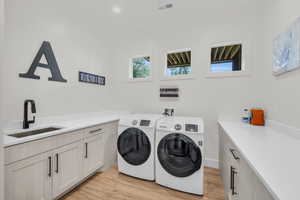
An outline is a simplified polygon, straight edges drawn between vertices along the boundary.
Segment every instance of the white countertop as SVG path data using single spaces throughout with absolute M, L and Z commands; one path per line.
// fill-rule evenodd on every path
M 219 123 L 237 147 L 240 152 L 276 200 L 295 200 L 300 199 L 299 189 L 300 173 L 300 160 L 299 156 L 300 148 L 300 137 L 299 130 L 291 131 L 291 129 L 277 126 L 259 127 L 253 126 L 240 122 L 219 121 Z
M 6 147 L 23 143 L 36 140 L 43 138 L 57 135 L 73 131 L 98 125 L 115 121 L 118 121 L 121 117 L 117 114 L 104 114 L 106 115 L 93 116 L 89 117 L 85 117 L 81 119 L 71 120 L 66 120 L 54 122 L 52 120 L 52 122 L 40 124 L 31 129 L 27 129 L 26 131 L 34 130 L 36 129 L 48 127 L 57 127 L 62 128 L 62 129 L 55 131 L 50 132 L 22 138 L 17 138 L 9 136 L 7 135 L 20 132 L 24 132 L 24 130 L 20 129 L 4 131 L 4 147 Z

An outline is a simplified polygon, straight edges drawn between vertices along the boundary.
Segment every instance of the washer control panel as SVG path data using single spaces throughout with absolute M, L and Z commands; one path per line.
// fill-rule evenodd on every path
M 133 120 L 131 121 L 131 125 L 135 126 L 146 127 L 150 127 L 151 125 L 151 120 L 145 120 L 141 119 L 143 120 Z
M 198 125 L 196 124 L 185 124 L 185 131 L 190 132 L 198 132 Z
M 179 118 L 173 117 L 165 117 L 167 118 L 162 118 L 157 124 L 157 129 L 159 130 L 173 132 L 188 133 L 186 134 L 192 133 L 190 134 L 199 133 L 204 133 L 203 122 L 201 118 L 188 118 L 177 117 Z

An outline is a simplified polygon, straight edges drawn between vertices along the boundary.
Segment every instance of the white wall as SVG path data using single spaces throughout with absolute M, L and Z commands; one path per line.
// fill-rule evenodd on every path
M 0 200 L 4 200 L 4 183 L 3 185 L 4 177 L 3 167 L 4 165 L 4 159 L 3 149 L 2 144 L 3 146 L 3 138 L 1 134 L 1 121 L 2 119 L 0 115 Z M 3 65 L 2 64 L 3 42 L 4 24 L 4 0 L 0 0 L 0 74 L 2 74 Z M 0 97 L 2 97 L 2 82 L 0 79 Z M 0 104 L 1 106 L 2 104 L 2 98 L 0 98 Z M 0 110 L 2 107 L 0 106 Z
M 300 74 L 299 70 L 277 78 L 271 75 L 271 65 L 272 39 L 289 25 L 298 15 L 299 2 L 295 0 L 272 0 L 268 5 L 258 0 L 199 1 L 195 0 L 186 1 L 176 0 L 172 10 L 158 11 L 156 1 L 142 0 L 120 1 L 104 1 L 90 0 L 89 3 L 71 1 L 7 0 L 6 4 L 5 49 L 2 70 L 0 74 L 1 86 L 0 118 L 6 120 L 21 120 L 23 115 L 23 100 L 30 98 L 36 99 L 38 117 L 94 111 L 112 108 L 121 108 L 141 112 L 161 113 L 164 107 L 174 107 L 177 115 L 200 116 L 204 118 L 206 127 L 206 154 L 208 159 L 218 160 L 217 118 L 221 117 L 226 118 L 238 118 L 243 107 L 260 106 L 267 108 L 269 118 L 281 121 L 299 127 L 299 110 L 296 105 L 300 98 L 297 88 Z M 205 78 L 209 65 L 210 45 L 225 41 L 243 41 L 247 47 L 246 66 L 252 71 L 249 77 L 214 79 Z M 27 71 L 43 40 L 50 40 L 62 73 L 69 83 L 48 82 L 47 78 L 51 75 L 48 70 L 38 69 L 37 74 L 41 76 L 41 80 L 22 79 L 17 75 Z M 164 65 L 164 52 L 180 48 L 192 48 L 192 62 L 195 78 L 191 80 L 171 81 L 161 81 L 161 70 Z M 151 56 L 154 76 L 152 82 L 128 83 L 128 69 L 129 57 L 147 53 Z M 78 83 L 78 70 L 107 75 L 109 85 L 102 87 Z M 177 102 L 161 102 L 158 97 L 160 85 L 179 85 L 181 96 Z M 122 12 L 119 16 L 112 13 L 111 7 L 116 2 L 122 7 Z
M 125 42 L 118 44 L 115 52 L 113 81 L 114 99 L 120 99 L 120 107 L 131 109 L 136 112 L 142 112 L 161 113 L 166 107 L 175 108 L 176 115 L 197 116 L 203 117 L 205 122 L 206 146 L 206 159 L 213 161 L 218 161 L 218 138 L 217 121 L 218 117 L 227 118 L 238 118 L 243 107 L 261 106 L 262 102 L 257 87 L 261 78 L 259 62 L 256 58 L 260 52 L 260 41 L 259 37 L 261 33 L 259 21 L 261 17 L 260 6 L 253 1 L 238 3 L 234 1 L 204 1 L 194 1 L 184 2 L 176 1 L 174 9 L 159 12 L 146 10 L 144 15 L 138 12 L 140 18 L 134 18 L 135 12 L 131 12 L 130 5 L 125 8 L 122 17 L 124 21 L 124 27 L 129 26 L 122 33 L 122 38 Z M 240 41 L 244 43 L 247 56 L 246 65 L 251 71 L 251 75 L 247 77 L 211 79 L 205 77 L 210 61 L 210 48 L 212 44 L 226 41 Z M 191 80 L 165 81 L 160 81 L 165 59 L 163 55 L 169 50 L 173 50 L 192 47 L 192 67 L 194 71 L 195 78 Z M 153 68 L 153 80 L 149 82 L 128 83 L 128 66 L 130 57 L 145 54 L 150 54 Z M 180 89 L 180 99 L 175 102 L 162 102 L 159 98 L 159 85 L 178 85 Z
M 267 18 L 267 22 L 264 47 L 265 45 L 265 58 L 262 62 L 262 66 L 264 66 L 264 79 L 266 84 L 264 96 L 265 102 L 268 112 L 268 118 L 279 121 L 289 125 L 294 126 L 300 128 L 300 107 L 297 105 L 300 101 L 300 94 L 299 90 L 300 76 L 300 70 L 294 71 L 283 75 L 278 77 L 272 76 L 272 56 L 273 40 L 277 35 L 286 30 L 296 19 L 296 18 L 300 16 L 299 9 L 300 5 L 300 1 L 296 0 L 273 0 L 268 7 Z
M 7 0 L 5 7 L 6 12 L 5 47 L 5 54 L 3 71 L 1 74 L 1 78 L 4 84 L 3 94 L 1 98 L 3 102 L 1 110 L 1 114 L 5 120 L 21 120 L 23 117 L 23 103 L 25 99 L 35 99 L 37 108 L 37 118 L 47 116 L 86 112 L 99 111 L 107 108 L 111 102 L 109 98 L 111 79 L 108 70 L 110 66 L 109 54 L 110 54 L 107 37 L 104 31 L 98 33 L 98 26 L 100 27 L 103 22 L 99 15 L 98 24 L 94 24 L 96 19 L 95 15 L 103 9 L 97 1 L 81 2 L 54 0 L 50 1 L 28 0 L 24 1 L 16 0 Z M 29 68 L 35 56 L 43 41 L 50 41 L 63 76 L 69 82 L 65 83 L 47 81 L 51 74 L 49 70 L 39 68 L 36 73 L 41 76 L 41 80 L 19 78 L 19 73 L 25 73 Z M 107 84 L 105 87 L 90 84 L 78 83 L 78 73 L 79 69 L 83 71 L 107 76 Z

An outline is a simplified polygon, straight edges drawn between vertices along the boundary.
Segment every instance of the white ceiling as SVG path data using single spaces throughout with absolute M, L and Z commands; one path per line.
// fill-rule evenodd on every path
M 26 8 L 31 7 L 31 9 L 36 8 L 36 16 L 47 14 L 50 20 L 58 19 L 65 23 L 75 24 L 80 29 L 87 29 L 104 38 L 122 39 L 127 36 L 141 34 L 146 34 L 159 37 L 162 35 L 167 35 L 171 32 L 174 33 L 185 32 L 209 26 L 215 26 L 219 24 L 230 24 L 240 20 L 240 18 L 248 18 L 257 17 L 265 6 L 265 2 L 270 0 L 167 0 L 173 2 L 173 8 L 164 10 L 159 10 L 159 0 L 91 0 L 87 1 L 81 0 L 54 0 L 50 1 L 30 0 L 23 1 L 15 0 L 6 0 L 6 4 L 10 7 L 20 7 L 24 8 L 24 16 L 28 15 Z M 11 12 L 7 12 L 12 19 L 16 16 L 21 16 L 23 13 L 13 13 L 13 9 Z M 113 7 L 119 7 L 121 12 L 117 14 L 113 11 Z M 41 6 L 48 9 L 40 10 Z M 54 19 L 52 15 L 56 16 Z
M 116 34 L 116 37 L 121 37 L 127 33 L 129 34 L 134 33 L 148 34 L 153 36 L 158 35 L 187 31 L 191 31 L 195 28 L 213 26 L 220 24 L 231 24 L 244 18 L 250 18 L 259 16 L 265 7 L 266 0 L 171 0 L 174 5 L 172 9 L 158 10 L 159 0 L 106 0 L 105 6 L 103 6 L 103 1 L 101 1 L 102 10 L 96 13 L 95 20 L 104 17 L 103 26 L 105 26 L 110 35 L 112 32 Z M 119 14 L 112 13 L 112 7 L 116 5 L 121 8 L 122 12 Z

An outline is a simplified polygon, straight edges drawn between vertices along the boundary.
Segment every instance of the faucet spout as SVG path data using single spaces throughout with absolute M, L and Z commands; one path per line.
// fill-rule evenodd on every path
M 31 111 L 32 113 L 36 113 L 36 108 L 35 103 L 32 99 L 31 102 Z
M 31 111 L 32 113 L 36 113 L 36 108 L 34 100 L 25 100 L 24 105 L 24 114 L 23 125 L 23 129 L 27 129 L 29 128 L 29 124 L 34 123 L 35 123 L 35 117 L 33 117 L 33 120 L 28 120 L 28 105 L 31 104 Z

